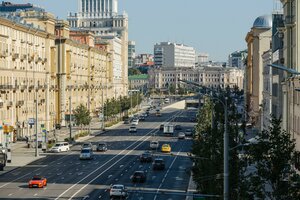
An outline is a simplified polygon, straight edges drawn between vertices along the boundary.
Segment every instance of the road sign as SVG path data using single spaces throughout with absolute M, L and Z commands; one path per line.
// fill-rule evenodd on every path
M 34 125 L 35 123 L 35 118 L 29 118 L 28 121 L 29 126 L 30 125 Z

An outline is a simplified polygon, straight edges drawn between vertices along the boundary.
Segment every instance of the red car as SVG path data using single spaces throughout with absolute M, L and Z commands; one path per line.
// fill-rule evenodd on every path
M 47 186 L 47 179 L 41 176 L 34 176 L 29 182 L 28 184 L 29 188 L 37 187 L 40 188 L 44 188 L 42 187 Z

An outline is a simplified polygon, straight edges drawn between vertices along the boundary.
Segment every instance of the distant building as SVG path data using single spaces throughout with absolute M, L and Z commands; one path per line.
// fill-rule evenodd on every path
M 246 82 L 245 80 L 246 103 L 246 108 L 249 115 L 250 120 L 257 128 L 261 128 L 261 121 L 262 111 L 260 106 L 263 102 L 263 63 L 262 54 L 267 51 L 271 48 L 272 30 L 272 15 L 265 15 L 259 17 L 255 20 L 251 29 L 247 34 L 245 39 L 247 43 L 248 49 L 247 64 L 245 74 Z
M 154 59 L 152 54 L 138 54 L 135 58 L 135 66 L 148 65 L 154 65 Z
M 196 63 L 198 64 L 203 63 L 207 63 L 209 60 L 209 54 L 205 53 L 202 53 L 198 54 L 198 55 L 196 59 Z
M 15 12 L 19 10 L 29 10 L 44 11 L 44 9 L 37 7 L 32 4 L 29 3 L 25 4 L 14 4 L 10 2 L 1 1 L 3 2 L 0 5 L 0 12 Z
M 247 50 L 242 50 L 244 51 L 236 51 L 232 53 L 228 56 L 228 66 L 231 67 L 236 67 L 240 68 L 244 67 L 245 60 L 247 59 Z
M 182 67 L 195 67 L 195 51 L 193 47 L 186 46 L 186 45 L 167 42 L 162 42 L 154 45 L 154 61 L 156 66 L 165 67 L 175 67 L 173 68 Z
M 135 42 L 133 41 L 128 41 L 128 67 L 130 68 L 135 66 L 135 59 L 136 55 L 135 50 Z
M 243 89 L 244 70 L 235 68 L 225 68 L 221 66 L 204 66 L 206 67 L 189 68 L 185 67 L 179 68 L 174 69 L 173 67 L 165 68 L 167 67 L 155 68 L 148 70 L 149 78 L 149 87 L 156 89 L 165 89 L 171 85 L 173 85 L 177 88 L 182 87 L 187 87 L 181 83 L 178 79 L 195 82 L 203 86 L 213 88 L 224 88 L 228 86 L 231 88 L 238 87 L 239 89 Z
M 139 74 L 141 75 L 136 75 L 128 76 L 129 85 L 129 89 L 134 90 L 139 90 L 144 93 L 145 92 L 147 91 L 149 83 L 149 79 L 148 81 L 149 76 L 146 74 Z

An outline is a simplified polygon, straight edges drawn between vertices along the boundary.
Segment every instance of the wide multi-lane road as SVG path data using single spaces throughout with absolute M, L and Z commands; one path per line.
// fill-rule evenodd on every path
M 188 121 L 190 118 L 185 111 L 172 108 L 164 110 L 161 117 L 155 117 L 153 113 L 142 122 L 139 121 L 137 133 L 128 133 L 129 125 L 122 125 L 115 129 L 108 131 L 89 140 L 94 143 L 99 142 L 107 142 L 109 150 L 105 152 L 95 152 L 94 159 L 89 161 L 79 160 L 80 149 L 80 145 L 74 145 L 68 153 L 50 154 L 28 165 L 0 176 L 0 199 L 106 199 L 110 199 L 109 194 L 109 189 L 112 184 L 123 184 L 128 188 L 129 194 L 128 199 L 133 199 L 158 200 L 163 199 L 182 200 L 186 198 L 184 195 L 187 189 L 190 175 L 189 173 L 192 163 L 190 159 L 187 155 L 191 148 L 192 140 L 188 138 L 184 140 L 178 140 L 176 131 L 174 137 L 165 136 L 159 131 L 159 127 L 162 122 L 176 120 L 175 124 L 179 124 L 184 128 L 190 128 L 194 125 Z M 154 140 L 158 140 L 160 144 L 167 143 L 171 145 L 173 151 L 169 154 L 163 154 L 158 150 L 153 152 L 154 157 L 161 157 L 165 159 L 166 169 L 161 171 L 153 171 L 151 163 L 140 163 L 139 157 L 144 151 L 149 150 L 149 141 Z M 45 176 L 48 180 L 48 185 L 40 189 L 28 189 L 28 180 L 35 175 L 40 175 Z M 136 170 L 142 170 L 146 171 L 147 179 L 145 183 L 132 183 L 130 177 Z

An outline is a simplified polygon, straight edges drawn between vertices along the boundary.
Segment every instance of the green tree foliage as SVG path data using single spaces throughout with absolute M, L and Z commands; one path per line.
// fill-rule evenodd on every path
M 111 99 L 107 99 L 104 105 L 104 116 L 109 117 L 114 116 L 130 109 L 130 106 L 134 107 L 141 103 L 142 99 L 142 95 L 138 93 L 139 94 L 132 94 L 132 96 L 128 96 L 120 97 L 117 99 L 113 98 Z
M 240 166 L 238 158 L 237 150 L 233 147 L 237 146 L 239 129 L 238 124 L 240 119 L 237 114 L 237 110 L 229 94 L 229 90 L 225 91 L 220 91 L 220 95 L 212 98 L 208 97 L 204 98 L 204 104 L 200 109 L 198 115 L 198 123 L 196 127 L 196 132 L 197 134 L 194 141 L 192 152 L 196 157 L 195 162 L 195 166 L 193 170 L 194 174 L 194 179 L 197 184 L 199 192 L 209 194 L 223 194 L 223 142 L 225 117 L 224 108 L 225 96 L 227 96 L 228 114 L 228 121 L 227 128 L 229 136 L 229 149 L 232 148 L 229 153 L 229 169 L 230 199 L 237 199 L 238 191 L 237 189 L 239 184 L 239 171 Z M 201 159 L 197 159 L 198 156 Z
M 142 74 L 140 70 L 135 68 L 129 68 L 128 71 L 128 75 L 130 76 L 134 75 L 138 75 Z
M 74 115 L 74 119 L 76 124 L 82 127 L 84 124 L 84 126 L 88 125 L 91 121 L 92 117 L 91 118 L 90 113 L 88 109 L 82 104 L 81 104 L 73 111 Z
M 300 199 L 300 187 L 299 189 L 300 181 L 299 176 L 293 168 L 294 164 L 294 157 L 297 153 L 295 149 L 295 140 L 291 139 L 291 135 L 285 131 L 281 129 L 281 119 L 277 119 L 273 117 L 271 121 L 271 125 L 268 130 L 264 130 L 258 134 L 258 144 L 252 144 L 247 152 L 247 156 L 244 160 L 247 164 L 248 167 L 243 170 L 243 185 L 248 185 L 248 189 L 243 192 L 245 194 L 242 199 L 253 199 L 257 197 L 261 199 L 289 200 Z M 252 171 L 249 173 L 249 167 L 252 167 Z

